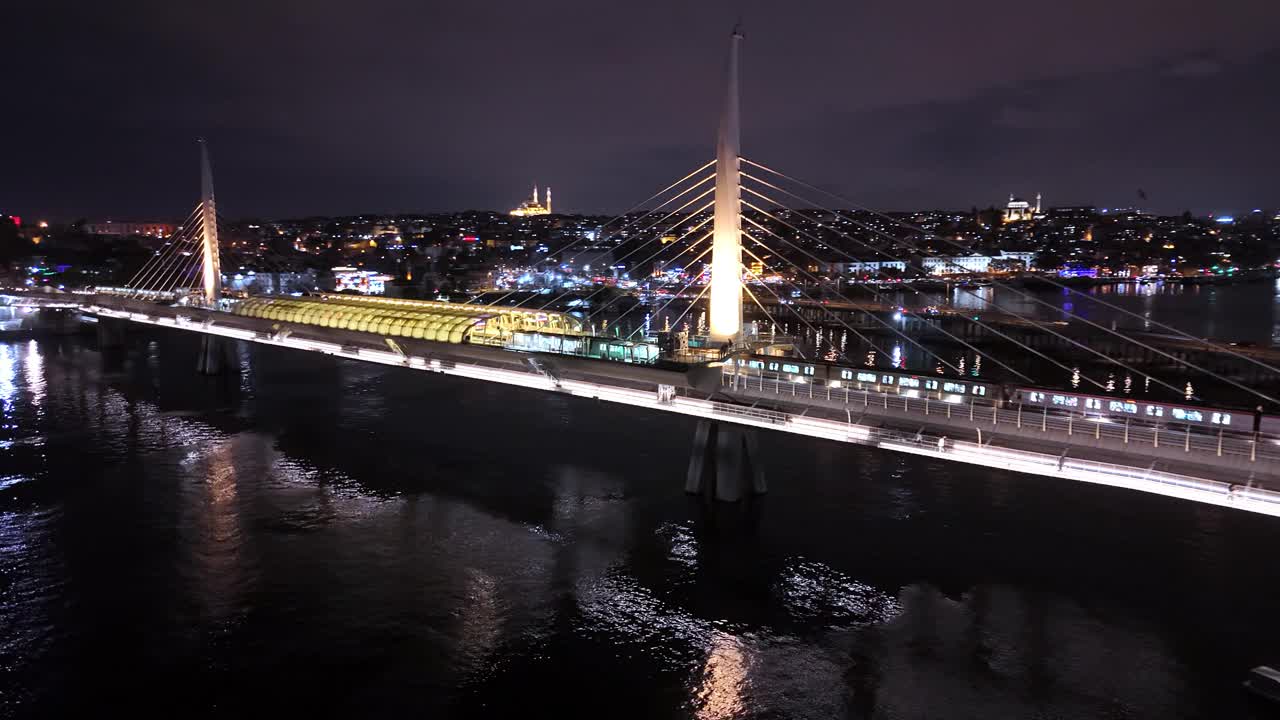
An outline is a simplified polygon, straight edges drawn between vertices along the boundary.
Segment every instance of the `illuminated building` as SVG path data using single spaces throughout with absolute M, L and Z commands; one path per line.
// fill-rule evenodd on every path
M 551 188 L 547 187 L 545 205 L 539 202 L 537 185 L 533 185 L 533 192 L 532 199 L 523 202 L 517 207 L 510 211 L 510 215 L 519 217 L 548 215 L 552 213 L 551 196 Z
M 1011 194 L 1005 210 L 1004 219 L 1005 223 L 1028 221 L 1043 216 L 1041 205 L 1041 195 L 1037 192 L 1034 209 L 1028 201 L 1016 198 Z
M 82 227 L 84 232 L 91 235 L 106 235 L 126 237 L 133 236 L 147 236 L 159 238 L 171 236 L 177 229 L 173 224 L 160 222 L 117 222 L 110 220 L 86 223 Z
M 385 282 L 392 279 L 392 276 L 350 267 L 335 267 L 332 269 L 334 280 L 334 288 L 336 292 L 351 291 L 367 295 L 381 295 L 385 293 Z

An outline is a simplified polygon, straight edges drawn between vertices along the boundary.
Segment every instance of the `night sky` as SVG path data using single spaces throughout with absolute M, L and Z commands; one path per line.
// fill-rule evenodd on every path
M 84 2 L 19 0 L 3 21 L 4 110 L 0 113 L 0 211 L 36 217 L 180 218 L 198 200 L 197 135 L 210 138 L 221 210 L 229 218 L 509 208 L 536 182 L 554 187 L 559 211 L 619 212 L 712 156 L 728 30 L 743 15 L 743 155 L 882 209 L 961 208 L 1001 204 L 1010 194 L 1044 193 L 1046 204 L 1133 205 L 1141 187 L 1153 211 L 1237 212 L 1280 205 L 1280 32 L 1280 3 L 1273 0 L 1149 0 L 837 2 L 673 2 L 440 2 L 364 0 Z

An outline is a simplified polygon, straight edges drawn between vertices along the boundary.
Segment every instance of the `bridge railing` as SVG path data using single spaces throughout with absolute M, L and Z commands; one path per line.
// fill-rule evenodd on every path
M 957 442 L 945 436 L 926 434 L 915 434 L 877 428 L 870 431 L 870 440 L 889 447 L 907 448 L 990 466 L 1000 466 L 1010 470 L 1033 471 L 1035 467 L 1044 470 L 1077 474 L 1077 479 L 1108 478 L 1108 485 L 1123 485 L 1137 489 L 1151 489 L 1142 487 L 1151 483 L 1182 491 L 1189 497 L 1196 493 L 1216 496 L 1226 504 L 1259 503 L 1272 508 L 1271 514 L 1280 514 L 1280 492 L 1252 486 L 1202 478 L 1150 468 L 1141 468 L 1108 462 L 1057 457 L 1044 454 L 969 442 Z
M 744 391 L 754 395 L 772 395 L 783 401 L 878 411 L 967 422 L 977 430 L 990 426 L 1006 430 L 1015 429 L 1022 434 L 1063 435 L 1081 440 L 1104 440 L 1121 445 L 1148 446 L 1255 463 L 1280 463 L 1280 439 L 1222 430 L 1209 434 L 1188 425 L 1181 427 L 1162 426 L 1139 421 L 1117 422 L 1107 418 L 1069 414 L 1017 405 L 1002 407 L 992 401 L 979 401 L 971 397 L 958 404 L 928 397 L 916 398 L 901 394 L 797 382 L 782 377 L 744 376 L 726 372 L 721 377 L 721 386 L 731 391 Z

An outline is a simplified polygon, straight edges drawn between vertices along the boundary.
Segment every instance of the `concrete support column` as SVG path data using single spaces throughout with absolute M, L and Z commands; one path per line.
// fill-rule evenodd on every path
M 233 341 L 227 338 L 206 334 L 202 334 L 196 370 L 199 374 L 208 375 L 217 375 L 238 372 L 239 366 L 234 354 Z
M 694 442 L 686 479 L 685 492 L 724 502 L 736 502 L 751 494 L 762 494 L 767 491 L 767 484 L 758 457 L 758 449 L 755 431 L 738 426 L 709 420 L 700 420 L 695 431 Z
M 123 349 L 125 342 L 125 321 L 112 318 L 102 317 L 97 324 L 97 337 L 99 350 L 108 350 Z

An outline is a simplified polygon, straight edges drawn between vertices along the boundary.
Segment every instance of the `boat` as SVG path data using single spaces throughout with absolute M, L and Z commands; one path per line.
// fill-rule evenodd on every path
M 1280 703 L 1280 671 L 1268 666 L 1259 666 L 1250 670 L 1247 678 L 1243 684 L 1245 688 L 1255 695 L 1273 702 Z

